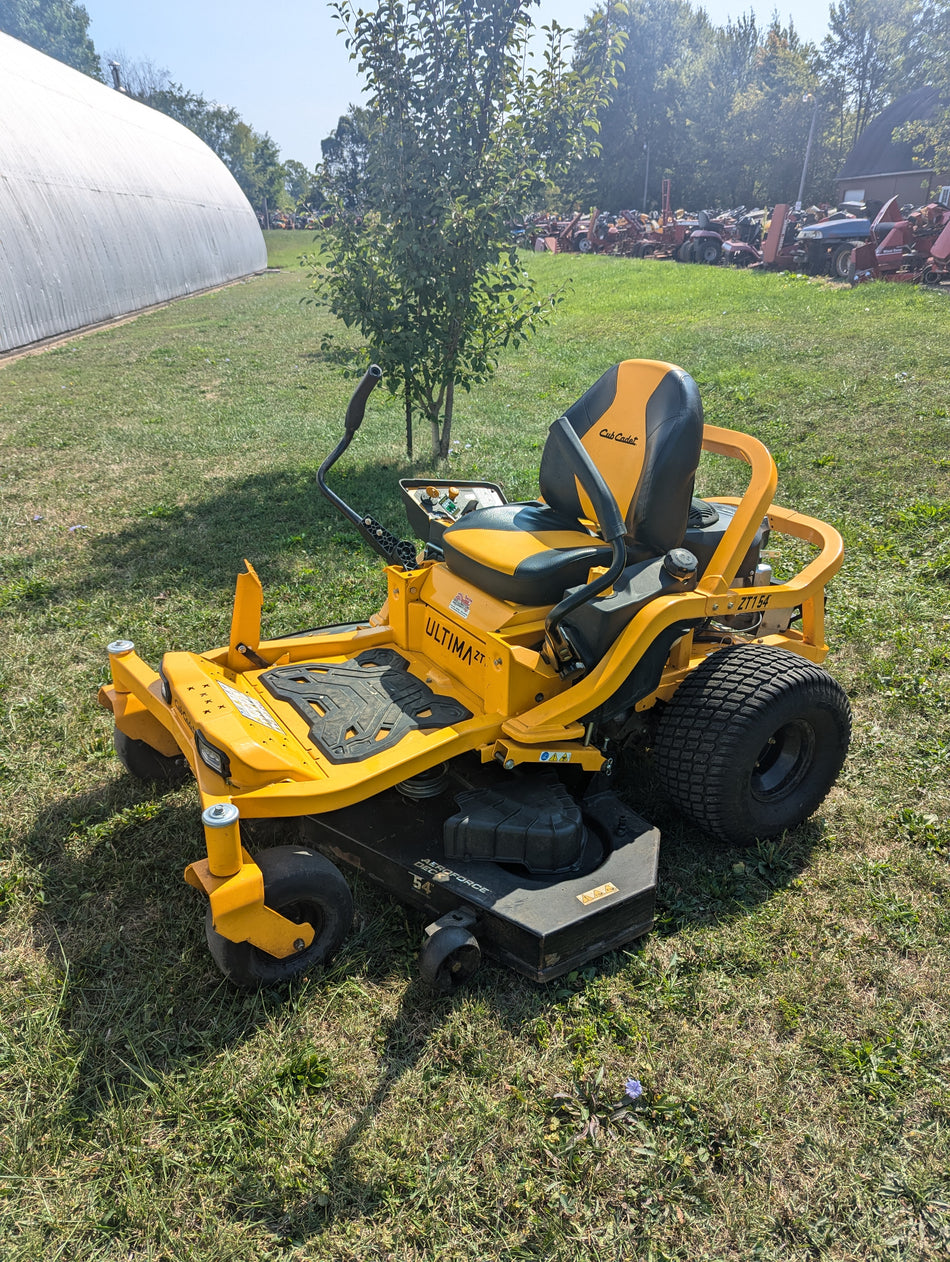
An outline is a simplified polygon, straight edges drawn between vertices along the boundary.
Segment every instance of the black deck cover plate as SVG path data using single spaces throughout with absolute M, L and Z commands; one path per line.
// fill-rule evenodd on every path
M 274 667 L 259 677 L 273 696 L 288 703 L 308 722 L 310 739 L 333 764 L 357 762 L 395 746 L 412 730 L 443 728 L 472 717 L 471 712 L 454 699 L 434 693 L 424 682 L 409 674 L 407 661 L 392 648 L 367 649 L 345 663 L 310 662 Z
M 496 862 L 447 859 L 441 841 L 442 823 L 453 807 L 453 786 L 442 796 L 418 802 L 405 800 L 394 788 L 356 805 L 305 820 L 306 839 L 333 859 L 352 865 L 401 900 L 435 918 L 462 907 L 476 917 L 475 933 L 483 951 L 528 977 L 543 982 L 560 976 L 648 932 L 653 926 L 660 834 L 609 790 L 586 796 L 581 804 L 593 858 L 576 873 L 539 876 Z M 500 778 L 491 764 L 465 775 L 470 787 L 497 788 Z

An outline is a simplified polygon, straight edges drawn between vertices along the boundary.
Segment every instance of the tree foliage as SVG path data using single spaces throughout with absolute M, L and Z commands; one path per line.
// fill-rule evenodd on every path
M 383 0 L 366 12 L 348 0 L 340 0 L 334 8 L 347 34 L 347 45 L 366 81 L 368 112 L 342 120 L 332 145 L 324 147 L 324 174 L 334 215 L 314 275 L 319 295 L 345 324 L 359 329 L 385 373 L 388 386 L 405 398 L 409 436 L 413 409 L 421 410 L 431 427 L 433 458 L 446 457 L 450 442 L 454 393 L 488 377 L 501 349 L 530 335 L 557 299 L 537 295 L 511 244 L 510 222 L 585 145 L 593 143 L 597 106 L 610 70 L 613 46 L 602 14 L 603 55 L 585 67 L 571 67 L 561 28 L 552 23 L 540 66 L 528 54 L 531 0 Z M 363 169 L 358 184 L 354 180 L 354 162 Z
M 921 64 L 926 81 L 936 89 L 942 102 L 928 118 L 909 124 L 901 130 L 901 137 L 914 143 L 916 156 L 942 172 L 950 172 L 950 0 L 923 0 L 917 10 L 905 40 L 905 55 L 911 64 Z
M 321 143 L 323 177 L 336 198 L 348 213 L 358 212 L 365 208 L 367 166 L 370 152 L 370 140 L 373 130 L 373 118 L 369 111 L 359 106 L 351 106 L 346 114 L 341 116 L 335 129 Z
M 564 185 L 583 207 L 658 207 L 662 178 L 672 179 L 674 205 L 720 207 L 790 200 L 796 192 L 816 100 L 816 130 L 805 193 L 808 200 L 831 200 L 837 172 L 859 133 L 890 101 L 928 82 L 943 85 L 949 77 L 950 0 L 836 0 L 829 8 L 829 33 L 819 46 L 801 38 L 792 22 L 775 17 L 762 29 L 751 12 L 716 28 L 699 5 L 688 0 L 628 0 L 617 20 L 627 39 L 617 87 L 603 117 L 600 153 L 582 157 Z M 950 133 L 949 119 L 933 120 L 925 141 L 931 148 Z M 588 28 L 578 39 L 578 58 L 586 57 Z
M 71 0 L 4 0 L 0 7 L 0 29 L 14 37 L 84 73 L 98 79 L 102 77 L 99 58 L 88 32 L 90 18 L 85 8 Z
M 323 203 L 322 189 L 316 172 L 308 169 L 304 164 L 290 158 L 283 163 L 284 181 L 284 189 L 289 207 L 296 212 L 306 210 L 319 210 Z
M 829 98 L 836 103 L 850 125 L 849 148 L 865 128 L 893 97 L 903 91 L 907 76 L 907 35 L 911 25 L 914 6 L 909 0 L 839 0 L 829 10 L 829 33 L 823 41 L 818 68 Z

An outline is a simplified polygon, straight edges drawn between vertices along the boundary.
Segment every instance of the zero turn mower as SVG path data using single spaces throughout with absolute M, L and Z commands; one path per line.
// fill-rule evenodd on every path
M 353 900 L 334 858 L 351 865 L 427 916 L 420 971 L 437 989 L 451 990 L 472 975 L 483 951 L 536 981 L 552 979 L 650 930 L 653 920 L 659 833 L 628 804 L 636 787 L 623 781 L 615 755 L 632 735 L 648 736 L 658 781 L 676 807 L 706 835 L 732 846 L 793 830 L 821 804 L 843 765 L 851 732 L 845 692 L 824 670 L 824 587 L 842 561 L 842 541 L 833 527 L 773 504 L 776 464 L 759 440 L 704 423 L 697 385 L 683 370 L 662 362 L 629 359 L 612 368 L 551 426 L 540 461 L 540 500 L 509 504 L 494 483 L 407 479 L 400 483 L 411 528 L 425 547 L 395 538 L 372 514 L 355 511 L 327 485 L 326 475 L 355 435 L 381 370 L 371 366 L 349 402 L 342 439 L 317 472 L 320 489 L 385 560 L 389 596 L 380 611 L 359 622 L 261 639 L 262 587 L 250 563 L 238 577 L 228 644 L 202 653 L 167 652 L 156 674 L 124 639 L 109 645 L 112 679 L 99 698 L 114 716 L 116 752 L 128 771 L 143 779 L 169 781 L 189 767 L 200 789 L 206 856 L 188 866 L 184 879 L 208 896 L 207 937 L 216 964 L 238 986 L 279 983 L 324 962 L 339 948 L 350 926 Z M 742 498 L 694 499 L 694 478 L 702 449 L 745 462 L 752 472 Z M 761 556 L 771 533 L 814 544 L 818 554 L 792 578 L 778 582 Z M 284 835 L 285 845 L 256 849 L 264 821 Z

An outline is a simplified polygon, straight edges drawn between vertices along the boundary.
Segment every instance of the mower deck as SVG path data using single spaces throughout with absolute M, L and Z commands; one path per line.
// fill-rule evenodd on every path
M 475 933 L 484 952 L 533 980 L 546 983 L 650 931 L 653 925 L 660 834 L 606 788 L 585 797 L 580 804 L 588 836 L 577 872 L 534 876 L 521 865 L 479 860 L 446 859 L 442 837 L 443 825 L 453 806 L 450 792 L 415 802 L 394 789 L 350 807 L 304 820 L 305 840 L 331 858 L 351 864 L 397 898 L 435 918 L 437 926 L 460 925 Z M 487 793 L 492 768 L 485 768 L 483 787 Z

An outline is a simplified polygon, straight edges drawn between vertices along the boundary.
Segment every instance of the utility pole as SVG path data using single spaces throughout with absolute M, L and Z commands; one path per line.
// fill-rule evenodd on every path
M 796 211 L 800 211 L 802 207 L 802 201 L 807 171 L 816 123 L 818 108 L 818 98 L 809 93 L 804 95 L 802 100 L 804 104 L 813 99 L 814 105 L 806 147 L 801 179 L 795 206 Z
M 645 169 L 643 193 L 643 197 L 641 207 L 643 211 L 647 210 L 648 183 L 649 173 L 650 151 L 649 142 L 644 142 L 643 147 L 645 155 Z

